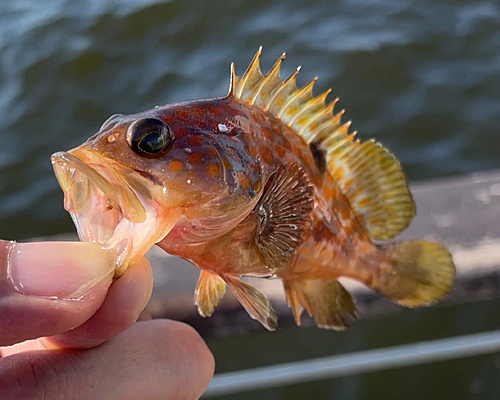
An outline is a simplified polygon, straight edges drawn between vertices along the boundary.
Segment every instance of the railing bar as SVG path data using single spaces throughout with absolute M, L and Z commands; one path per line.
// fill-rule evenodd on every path
M 350 375 L 441 361 L 492 353 L 500 350 L 500 331 L 495 331 L 436 340 L 343 355 L 339 355 L 246 370 L 220 374 L 215 376 L 203 398 L 239 393 L 267 388 Z

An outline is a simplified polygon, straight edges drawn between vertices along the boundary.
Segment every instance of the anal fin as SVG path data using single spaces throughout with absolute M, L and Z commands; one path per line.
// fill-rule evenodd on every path
M 218 275 L 214 273 L 202 270 L 199 277 L 195 292 L 194 302 L 198 309 L 199 314 L 203 317 L 210 317 L 213 313 L 220 299 L 224 296 L 226 284 L 224 280 Z
M 224 278 L 227 283 L 230 287 L 241 304 L 250 316 L 252 318 L 258 320 L 267 330 L 274 331 L 277 327 L 277 317 L 268 298 L 252 286 L 247 284 L 236 277 L 229 275 L 225 275 Z
M 337 330 L 343 330 L 349 326 L 349 317 L 356 317 L 356 309 L 350 294 L 337 280 L 322 280 L 302 279 L 300 280 L 294 280 L 290 282 L 284 281 L 284 285 L 288 304 L 292 309 L 296 323 L 300 326 L 302 307 L 305 308 L 309 315 L 313 317 L 318 327 Z

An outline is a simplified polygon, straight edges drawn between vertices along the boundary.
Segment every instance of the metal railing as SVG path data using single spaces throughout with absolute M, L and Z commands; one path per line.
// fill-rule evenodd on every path
M 233 394 L 312 381 L 383 370 L 399 367 L 404 367 L 493 353 L 500 350 L 500 330 L 491 332 L 467 335 L 431 341 L 410 344 L 343 355 L 339 355 L 283 364 L 228 373 L 218 374 L 214 377 L 203 398 Z

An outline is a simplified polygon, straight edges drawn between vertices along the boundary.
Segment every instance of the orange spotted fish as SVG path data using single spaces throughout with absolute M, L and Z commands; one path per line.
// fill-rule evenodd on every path
M 456 271 L 450 253 L 441 245 L 423 241 L 379 244 L 394 237 L 408 225 L 415 213 L 415 206 L 399 161 L 375 140 L 360 141 L 349 130 L 350 123 L 340 123 L 343 112 L 333 113 L 337 99 L 326 105 L 328 91 L 315 97 L 312 93 L 316 78 L 300 89 L 296 85 L 297 70 L 283 82 L 280 77 L 280 67 L 285 56 L 281 56 L 265 76 L 259 69 L 260 49 L 245 73 L 239 78 L 232 64 L 229 94 L 225 97 L 163 106 L 133 115 L 114 115 L 103 124 L 99 131 L 78 148 L 52 155 L 54 170 L 65 195 L 65 208 L 71 213 L 81 240 L 99 243 L 116 252 L 116 277 L 120 275 L 155 244 L 171 254 L 187 259 L 201 270 L 195 293 L 195 302 L 201 315 L 210 317 L 228 285 L 249 315 L 270 330 L 277 328 L 277 318 L 267 297 L 239 278 L 245 276 L 282 279 L 287 301 L 299 326 L 303 307 L 321 328 L 344 329 L 355 312 L 352 297 L 338 281 L 341 276 L 355 279 L 397 303 L 410 307 L 425 305 L 440 299 L 451 290 Z

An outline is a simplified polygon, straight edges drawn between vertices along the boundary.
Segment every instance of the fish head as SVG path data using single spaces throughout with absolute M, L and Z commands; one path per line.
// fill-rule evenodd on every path
M 193 124 L 178 117 L 178 110 L 174 107 L 167 109 L 155 109 L 141 114 L 112 116 L 102 126 L 98 132 L 80 146 L 67 152 L 54 153 L 51 159 L 57 179 L 64 193 L 64 207 L 71 215 L 81 240 L 100 243 L 106 248 L 115 250 L 117 254 L 117 275 L 121 275 L 128 266 L 142 256 L 154 245 L 168 236 L 171 240 L 184 243 L 197 243 L 209 240 L 225 233 L 242 221 L 255 206 L 262 185 L 258 162 L 249 156 L 242 141 L 213 130 L 211 122 Z

